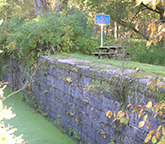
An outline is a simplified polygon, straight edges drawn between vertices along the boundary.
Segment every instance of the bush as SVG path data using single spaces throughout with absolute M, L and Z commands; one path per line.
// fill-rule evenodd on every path
M 128 50 L 126 51 L 131 53 L 131 59 L 132 61 L 136 61 L 144 63 L 159 65 L 161 65 L 165 66 L 165 58 L 164 60 L 165 54 L 165 48 L 163 46 L 157 45 L 158 46 L 151 45 L 148 49 L 146 46 L 147 41 L 143 40 L 129 39 L 128 40 L 122 39 L 117 40 L 111 39 L 107 39 L 105 43 L 107 45 L 114 45 L 121 46 L 125 45 L 127 49 Z
M 0 38 L 0 43 L 4 43 L 6 50 L 12 52 L 17 58 L 26 56 L 30 54 L 32 57 L 36 57 L 38 55 L 43 54 L 43 52 L 47 53 L 64 52 L 72 53 L 77 52 L 85 54 L 90 54 L 91 52 L 97 45 L 96 41 L 92 39 L 92 26 L 93 22 L 91 18 L 88 17 L 85 13 L 79 12 L 74 12 L 74 14 L 70 13 L 66 11 L 63 11 L 57 15 L 57 16 L 51 13 L 48 13 L 44 15 L 40 15 L 39 17 L 28 22 L 24 22 L 23 18 L 16 22 L 15 19 L 19 19 L 19 17 L 12 19 L 3 24 L 3 26 L 0 31 L 1 32 L 3 31 L 3 34 Z M 5 29 L 10 29 L 6 32 L 4 32 Z M 14 27 L 16 24 L 16 28 Z

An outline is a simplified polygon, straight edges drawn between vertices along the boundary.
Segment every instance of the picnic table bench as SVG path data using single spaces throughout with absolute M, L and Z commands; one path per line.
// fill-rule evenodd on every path
M 92 52 L 92 55 L 93 53 L 96 57 L 97 55 L 99 60 L 101 56 L 103 56 L 107 55 L 109 59 L 113 56 L 115 60 L 115 57 L 119 54 L 123 54 L 123 53 L 122 49 L 126 49 L 126 48 L 124 45 L 123 47 L 119 46 L 104 46 L 100 47 L 95 47 L 101 51 L 97 52 Z M 124 53 L 128 56 L 131 54 L 129 53 Z M 113 52 L 110 52 L 110 50 L 113 50 Z M 106 50 L 104 53 L 103 50 Z

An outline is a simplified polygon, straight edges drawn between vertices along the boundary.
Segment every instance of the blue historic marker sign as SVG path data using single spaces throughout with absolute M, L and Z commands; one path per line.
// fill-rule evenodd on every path
M 95 15 L 95 24 L 98 24 L 109 25 L 110 21 L 110 16 L 108 15 L 104 15 L 106 14 L 102 13 L 99 15 Z

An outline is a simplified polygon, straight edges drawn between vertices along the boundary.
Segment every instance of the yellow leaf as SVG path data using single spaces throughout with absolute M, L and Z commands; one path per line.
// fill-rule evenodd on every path
M 147 125 L 147 129 L 151 128 L 150 127 L 150 122 L 148 122 Z
M 158 114 L 160 113 L 156 113 L 154 116 L 154 119 Z
M 148 134 L 145 140 L 143 141 L 146 143 L 148 143 L 151 138 L 151 134 Z
M 114 110 L 114 119 L 116 116 L 116 112 Z
M 163 126 L 162 131 L 162 135 L 165 136 L 165 128 Z
M 150 87 L 151 91 L 154 87 L 154 84 L 153 83 Z
M 127 111 L 126 116 L 126 117 L 128 120 L 129 122 L 129 116 Z
M 162 141 L 160 141 L 156 144 L 162 144 Z
M 144 120 L 142 121 L 140 121 L 139 124 L 139 128 L 144 126 L 145 122 Z
M 143 0 L 136 0 L 136 6 L 140 5 L 141 4 Z
M 156 137 L 159 138 L 160 137 L 160 133 L 157 129 L 156 133 Z
M 150 5 L 153 6 L 154 11 L 156 8 L 156 6 L 159 2 L 159 0 L 151 0 L 151 1 Z
M 151 108 L 152 107 L 152 103 L 153 102 L 149 101 L 146 106 L 147 110 Z
M 161 35 L 160 37 L 159 35 L 159 40 L 157 41 L 161 41 L 163 37 L 163 35 Z
M 153 24 L 149 24 L 147 30 L 148 31 L 151 29 L 151 25 Z
M 107 113 L 106 111 L 106 117 L 108 117 L 110 119 L 112 116 L 112 111 L 108 111 Z
M 117 117 L 119 119 L 120 119 L 125 116 L 125 112 L 119 111 Z
M 159 87 L 161 87 L 159 88 L 163 87 L 163 85 L 162 83 Z
M 146 121 L 148 117 L 148 115 L 147 113 L 144 117 L 144 121 Z
M 148 40 L 150 41 L 147 41 L 146 46 L 149 47 L 150 47 L 150 46 L 152 42 L 152 40 Z
M 148 5 L 146 4 L 150 4 L 148 3 L 152 0 L 143 0 L 143 4 Z
M 154 32 L 156 31 L 156 27 L 155 23 L 152 23 L 151 27 L 151 31 Z
M 153 136 L 152 139 L 152 143 L 154 144 L 158 141 L 157 140 L 156 136 Z
M 153 81 L 149 81 L 146 85 L 147 85 L 148 88 L 152 82 Z
M 138 118 L 141 118 L 142 114 L 142 113 L 141 111 L 138 115 Z
M 117 115 L 119 117 L 122 113 L 122 111 L 119 111 Z
M 162 27 L 162 25 L 159 25 L 158 27 L 158 31 L 159 33 Z
M 163 6 L 165 6 L 165 0 L 163 0 L 162 5 Z
M 156 41 L 153 40 L 153 43 L 156 47 Z
M 127 107 L 129 107 L 133 104 L 128 104 Z
M 152 135 L 154 132 L 155 134 L 155 130 L 153 130 L 148 133 Z
M 135 27 L 136 31 L 139 31 L 139 26 L 138 28 L 139 24 L 138 22 Z

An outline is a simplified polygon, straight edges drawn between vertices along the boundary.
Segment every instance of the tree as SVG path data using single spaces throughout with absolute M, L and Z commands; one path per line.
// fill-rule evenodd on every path
M 153 21 L 158 18 L 160 13 L 162 14 L 163 11 L 159 12 L 155 10 L 152 10 L 152 8 L 149 8 L 149 6 L 142 4 L 138 6 L 135 7 L 135 0 L 89 0 L 87 4 L 90 9 L 90 11 L 94 14 L 98 13 L 102 13 L 102 12 L 110 15 L 111 16 L 111 20 L 118 23 L 118 25 L 122 26 L 124 27 L 124 31 L 130 31 L 130 37 L 132 34 L 132 32 L 137 34 L 141 37 L 145 38 L 147 41 L 149 38 L 149 34 L 145 32 L 150 21 Z M 138 27 L 140 29 L 137 29 L 137 25 Z
M 56 15 L 60 10 L 60 0 L 56 0 L 56 4 L 55 13 Z
M 42 8 L 43 8 L 43 11 L 46 12 L 48 11 L 48 8 L 45 0 L 36 0 L 38 1 L 34 0 L 33 0 L 33 4 L 36 16 L 37 18 L 39 14 Z M 42 7 L 41 5 L 42 2 Z
M 163 46 L 165 31 L 165 24 L 164 26 L 165 20 L 165 0 L 159 1 L 161 0 L 136 0 L 136 6 L 141 6 L 141 5 L 154 12 L 158 13 L 160 17 L 158 21 L 157 19 L 156 21 L 149 24 L 147 30 L 148 31 L 150 30 L 151 32 L 150 37 L 147 43 L 147 46 L 150 46 L 152 42 L 156 45 L 157 42 L 159 41 L 163 42 L 162 43 Z

